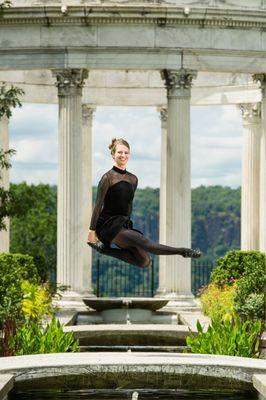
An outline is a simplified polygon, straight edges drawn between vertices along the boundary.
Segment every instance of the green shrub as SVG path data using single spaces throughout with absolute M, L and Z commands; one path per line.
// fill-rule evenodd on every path
M 234 298 L 235 294 L 236 286 L 235 284 L 231 286 L 225 285 L 222 289 L 214 284 L 209 284 L 208 286 L 201 295 L 200 298 L 202 305 L 202 309 L 205 315 L 209 316 L 212 319 L 221 319 L 219 320 L 229 319 L 235 316 Z
M 244 320 L 265 319 L 265 306 L 266 268 L 266 254 L 258 251 L 239 251 L 234 250 L 229 252 L 223 257 L 218 260 L 216 266 L 211 275 L 211 282 L 221 288 L 221 290 L 228 285 L 234 285 L 236 282 L 233 302 L 236 313 Z M 212 300 L 215 304 L 215 299 Z
M 242 276 L 246 270 L 257 265 L 264 265 L 265 270 L 265 254 L 261 253 L 257 251 L 249 251 L 233 250 L 228 252 L 225 256 L 218 259 L 215 267 L 211 275 L 211 282 L 221 287 L 224 285 L 231 285 L 235 280 L 239 280 Z
M 0 328 L 3 332 L 3 338 L 0 351 L 0 354 L 5 355 L 11 355 L 8 345 L 9 337 L 15 334 L 16 326 L 18 322 L 23 320 L 24 316 L 22 310 L 22 303 L 24 294 L 22 287 L 22 283 L 25 279 L 31 282 L 38 282 L 37 270 L 33 262 L 33 258 L 27 255 L 15 254 L 8 254 L 2 253 L 0 256 Z
M 199 321 L 197 323 L 197 327 L 198 333 L 195 335 L 191 333 L 186 340 L 188 346 L 190 346 L 192 353 L 229 355 L 247 357 L 258 357 L 259 353 L 260 337 L 262 329 L 262 324 L 260 320 L 255 322 L 249 321 L 242 322 L 240 318 L 235 318 L 235 319 L 219 321 L 217 320 L 213 320 L 205 333 Z
M 238 279 L 242 276 L 244 269 L 242 261 L 243 257 L 242 256 L 242 252 L 237 250 L 233 250 L 228 252 L 225 256 L 218 259 L 214 268 L 211 274 L 211 282 L 215 284 L 220 287 L 224 285 L 229 285 L 237 279 Z
M 29 320 L 16 330 L 16 335 L 10 338 L 9 345 L 14 351 L 14 355 L 42 354 L 47 353 L 55 353 L 73 351 L 71 352 L 77 351 L 78 345 L 78 340 L 74 339 L 73 332 L 64 333 L 63 328 L 59 321 L 54 316 L 53 319 L 44 327 L 35 320 Z
M 22 311 L 26 319 L 42 320 L 44 317 L 51 316 L 53 311 L 52 302 L 52 298 L 51 293 L 47 284 L 41 284 L 41 285 L 27 281 L 23 281 L 22 284 L 23 297 L 22 304 Z
M 253 259 L 248 259 L 244 266 L 244 273 L 237 283 L 237 287 L 234 300 L 236 309 L 241 316 L 246 319 L 265 319 L 265 298 L 266 276 L 266 255 L 262 253 L 258 253 L 258 261 L 253 263 Z
M 249 319 L 254 320 L 258 319 L 265 320 L 265 294 L 261 293 L 262 294 L 253 293 L 248 296 L 241 302 L 242 295 L 240 296 L 237 292 L 236 303 L 235 307 L 237 312 L 245 319 Z
M 38 282 L 37 270 L 33 262 L 33 258 L 31 256 L 18 254 L 10 254 L 2 253 L 0 256 L 0 321 L 3 321 L 7 319 L 14 319 L 20 317 L 21 313 L 21 303 L 23 298 L 22 283 L 25 279 L 31 282 Z

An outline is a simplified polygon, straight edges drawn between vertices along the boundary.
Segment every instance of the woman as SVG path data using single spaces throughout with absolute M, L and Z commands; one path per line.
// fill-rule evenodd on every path
M 149 252 L 160 255 L 172 255 L 176 254 L 185 257 L 201 257 L 201 251 L 185 248 L 177 248 L 168 246 L 153 242 L 144 236 L 141 232 L 134 229 L 130 217 L 132 209 L 132 203 L 137 186 L 138 180 L 136 176 L 125 169 L 130 155 L 130 147 L 127 141 L 121 138 L 119 139 L 114 138 L 109 146 L 114 163 L 113 168 L 105 173 L 102 177 L 98 186 L 96 203 L 92 215 L 89 234 L 88 235 L 88 244 L 95 249 L 103 254 L 112 256 L 128 263 L 142 267 L 148 267 L 150 262 Z M 109 244 L 115 244 L 119 248 L 111 248 Z

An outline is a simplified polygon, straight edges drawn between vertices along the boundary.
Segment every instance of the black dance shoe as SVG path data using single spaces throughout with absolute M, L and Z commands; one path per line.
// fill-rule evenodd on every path
M 87 244 L 95 250 L 99 252 L 100 253 L 104 253 L 104 251 L 106 248 L 106 246 L 100 241 L 95 242 L 97 243 L 87 242 Z
M 195 249 L 186 248 L 182 249 L 182 251 L 181 255 L 185 258 L 199 258 L 202 254 L 200 250 L 199 249 Z

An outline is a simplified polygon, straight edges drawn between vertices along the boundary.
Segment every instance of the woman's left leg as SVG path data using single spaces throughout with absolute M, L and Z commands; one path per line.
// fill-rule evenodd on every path
M 199 250 L 195 250 L 188 248 L 180 248 L 169 246 L 154 242 L 147 238 L 141 234 L 133 230 L 123 228 L 115 237 L 112 242 L 120 247 L 125 248 L 129 248 L 133 247 L 143 249 L 144 251 L 159 255 L 180 255 L 184 257 L 192 257 L 196 258 L 201 256 L 201 252 Z

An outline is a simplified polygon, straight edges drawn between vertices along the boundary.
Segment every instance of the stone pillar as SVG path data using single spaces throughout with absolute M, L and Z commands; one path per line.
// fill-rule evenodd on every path
M 82 294 L 84 289 L 83 274 L 83 260 L 84 238 L 82 203 L 82 127 L 82 106 L 81 102 L 83 81 L 88 75 L 86 70 L 78 69 L 54 70 L 57 81 L 59 104 L 59 168 L 58 191 L 58 217 L 57 240 L 57 283 L 68 287 L 67 298 L 76 297 L 77 293 Z
M 260 106 L 259 102 L 254 104 L 241 104 L 240 108 L 242 112 L 243 122 L 243 139 L 242 162 L 242 177 L 241 200 L 241 250 L 259 250 L 259 212 L 258 212 L 260 205 L 260 150 L 261 128 Z
M 5 151 L 9 150 L 9 138 L 8 125 L 9 121 L 7 117 L 3 116 L 0 120 L 0 148 Z M 6 218 L 5 219 L 6 230 L 1 230 L 0 233 L 0 253 L 5 252 L 9 252 L 10 240 L 10 227 L 9 220 L 10 219 Z M 10 189 L 9 188 L 9 171 L 5 169 L 4 169 L 0 171 L 1 176 L 0 185 L 6 190 Z
M 259 250 L 266 253 L 266 74 L 255 74 L 253 77 L 256 82 L 260 82 L 262 95 L 261 106 L 261 127 L 260 154 L 260 198 L 259 219 L 260 223 L 259 246 Z
M 166 245 L 166 181 L 167 141 L 167 112 L 166 108 L 159 108 L 161 123 L 161 147 L 160 180 L 160 191 L 159 224 L 159 242 Z M 159 285 L 156 296 L 164 296 L 167 292 L 167 276 L 168 278 L 167 269 L 167 256 L 161 255 L 159 258 Z
M 92 276 L 92 253 L 91 249 L 87 244 L 87 239 L 92 208 L 92 130 L 93 114 L 96 108 L 83 103 L 82 108 L 82 181 L 83 197 L 82 201 L 83 211 L 83 237 L 82 241 L 83 251 L 83 273 L 84 291 L 87 296 L 93 296 L 93 291 L 91 286 Z
M 191 170 L 190 127 L 190 100 L 192 79 L 196 77 L 196 72 L 191 70 L 181 68 L 180 70 L 165 70 L 161 72 L 167 89 L 167 110 L 168 114 L 167 127 L 166 177 L 166 241 L 168 245 L 179 247 L 191 247 Z M 166 296 L 173 300 L 173 305 L 194 305 L 194 297 L 191 292 L 191 260 L 176 256 L 167 256 L 167 292 Z

